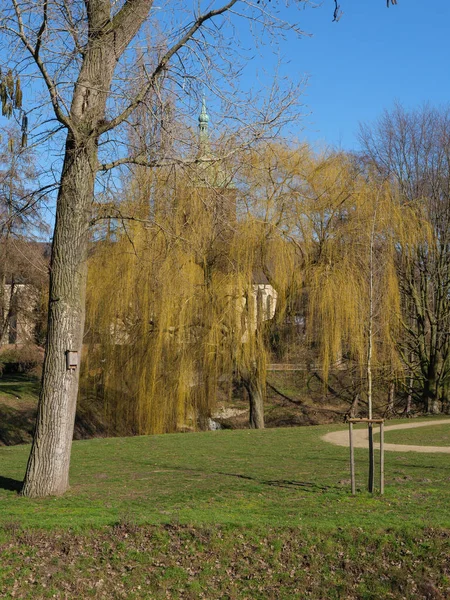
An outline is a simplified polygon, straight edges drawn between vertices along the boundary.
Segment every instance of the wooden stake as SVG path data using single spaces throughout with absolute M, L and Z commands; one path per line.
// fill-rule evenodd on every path
M 349 422 L 349 430 L 350 452 L 350 464 L 351 486 L 351 491 L 352 495 L 356 495 L 355 476 L 354 456 L 353 435 L 353 423 Z
M 369 493 L 373 493 L 374 489 L 374 458 L 373 435 L 373 423 L 369 422 L 368 426 L 369 448 L 369 468 L 368 489 Z
M 384 424 L 380 422 L 380 495 L 384 495 Z
M 351 484 L 352 494 L 356 494 L 355 477 L 354 450 L 353 433 L 353 424 L 358 423 L 368 423 L 369 456 L 369 468 L 368 489 L 371 494 L 374 490 L 374 480 L 375 462 L 374 457 L 373 426 L 375 424 L 380 424 L 380 495 L 384 495 L 384 419 L 378 418 L 353 418 L 348 419 L 349 427 L 350 449 L 350 464 Z

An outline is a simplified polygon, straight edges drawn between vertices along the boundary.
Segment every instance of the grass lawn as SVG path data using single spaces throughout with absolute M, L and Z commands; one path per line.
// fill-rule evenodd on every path
M 27 375 L 15 374 L 17 375 L 9 375 L 4 378 L 0 378 L 0 400 L 5 403 L 12 400 L 16 401 L 15 404 L 19 404 L 22 402 L 29 402 L 34 403 L 37 401 L 40 385 L 39 379 L 31 377 Z
M 370 496 L 362 491 L 356 499 L 349 495 L 348 449 L 323 442 L 319 437 L 337 426 L 320 426 L 307 428 L 268 429 L 259 431 L 244 430 L 122 438 L 96 439 L 74 442 L 71 473 L 71 489 L 64 497 L 56 499 L 30 500 L 19 497 L 15 491 L 23 476 L 29 449 L 28 445 L 0 448 L 0 471 L 5 489 L 0 489 L 1 514 L 0 523 L 17 520 L 27 527 L 75 527 L 112 525 L 125 515 L 137 523 L 184 523 L 295 526 L 305 525 L 328 529 L 337 526 L 396 527 L 402 523 L 412 527 L 423 525 L 425 514 L 429 526 L 450 526 L 450 460 L 444 455 L 386 453 L 386 493 L 384 497 Z M 364 491 L 366 475 L 366 452 L 356 449 L 358 484 Z
M 416 429 L 391 431 L 385 432 L 385 440 L 387 443 L 420 445 L 429 446 L 450 446 L 450 422 L 441 425 L 426 427 L 421 427 Z
M 16 495 L 25 469 L 29 446 L 0 447 L 0 598 L 83 597 L 128 598 L 307 598 L 323 599 L 450 598 L 450 463 L 448 455 L 386 452 L 386 496 L 368 495 L 364 490 L 367 471 L 365 450 L 356 450 L 359 493 L 355 498 L 349 494 L 348 449 L 321 442 L 320 436 L 338 426 L 257 430 L 244 430 L 74 441 L 70 491 L 62 498 L 31 500 Z M 416 430 L 423 435 L 433 436 L 432 427 Z

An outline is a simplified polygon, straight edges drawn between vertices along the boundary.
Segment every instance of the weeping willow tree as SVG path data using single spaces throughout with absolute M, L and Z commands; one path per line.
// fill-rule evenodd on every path
M 287 351 L 280 339 L 286 319 L 293 310 L 304 283 L 305 261 L 305 239 L 300 235 L 296 225 L 295 207 L 298 202 L 302 189 L 304 164 L 311 152 L 305 144 L 297 147 L 279 143 L 267 143 L 251 149 L 242 163 L 243 167 L 240 172 L 244 194 L 243 210 L 245 219 L 249 219 L 258 232 L 257 253 L 255 260 L 258 270 L 269 284 L 277 291 L 276 305 L 273 318 L 264 323 L 262 329 L 274 355 L 283 358 Z
M 101 240 L 93 244 L 89 265 L 87 309 L 86 359 L 84 363 L 83 386 L 103 398 L 111 420 L 124 430 L 143 434 L 201 427 L 213 410 L 220 386 L 231 386 L 233 378 L 239 378 L 247 389 L 250 402 L 250 426 L 264 427 L 265 368 L 267 353 L 262 324 L 266 317 L 258 304 L 258 289 L 254 282 L 255 269 L 261 262 L 261 244 L 267 237 L 264 224 L 249 215 L 245 218 L 236 218 L 236 189 L 216 186 L 205 175 L 205 162 L 201 169 L 149 172 L 137 171 L 128 187 L 128 196 L 116 210 L 116 217 Z
M 402 204 L 393 188 L 343 154 L 316 156 L 307 148 L 267 144 L 246 154 L 241 163 L 239 189 L 216 184 L 224 179 L 211 157 L 198 168 L 150 172 L 136 171 L 127 188 L 127 197 L 116 210 L 116 217 L 101 240 L 93 244 L 89 268 L 86 350 L 84 385 L 103 398 L 111 418 L 125 430 L 137 433 L 163 432 L 202 427 L 214 408 L 219 388 L 229 387 L 237 377 L 248 391 L 251 427 L 263 427 L 266 368 L 270 345 L 268 331 L 283 320 L 290 303 L 305 290 L 308 301 L 308 336 L 315 346 L 326 379 L 333 364 L 345 357 L 358 366 L 368 402 L 372 406 L 372 370 L 385 371 L 390 378 L 403 376 L 396 343 L 402 314 L 396 267 L 398 248 L 424 237 L 418 206 Z M 263 296 L 254 276 L 259 271 L 277 294 L 274 314 L 263 306 Z
M 292 146 L 269 144 L 262 150 L 253 151 L 247 163 L 247 195 L 248 211 L 258 219 L 264 234 L 258 246 L 263 270 L 279 292 L 277 311 L 282 323 L 287 311 L 303 298 L 307 335 L 303 342 L 318 359 L 316 364 L 323 372 L 325 384 L 333 366 L 346 362 L 355 368 L 360 383 L 356 388 L 364 388 L 370 416 L 372 412 L 373 372 L 378 372 L 387 383 L 403 378 L 404 373 L 399 354 L 399 339 L 401 335 L 402 303 L 398 275 L 398 266 L 402 245 L 412 248 L 428 237 L 420 201 L 407 204 L 391 181 L 381 179 L 373 168 L 344 153 L 314 153 L 306 145 Z M 282 268 L 271 274 L 271 261 L 266 250 L 275 247 L 272 256 L 281 257 Z M 273 328 L 277 322 L 275 318 L 269 325 Z
M 398 344 L 402 319 L 401 299 L 397 269 L 398 251 L 402 244 L 414 245 L 427 236 L 419 205 L 405 204 L 389 181 L 381 181 L 368 169 L 364 169 L 351 157 L 339 153 L 308 164 L 305 179 L 307 183 L 298 206 L 298 219 L 308 253 L 305 277 L 308 283 L 309 317 L 309 337 L 318 345 L 322 367 L 326 379 L 331 367 L 346 357 L 356 364 L 365 383 L 365 393 L 370 417 L 372 417 L 373 369 L 383 372 L 389 379 L 403 376 L 403 370 L 398 351 Z

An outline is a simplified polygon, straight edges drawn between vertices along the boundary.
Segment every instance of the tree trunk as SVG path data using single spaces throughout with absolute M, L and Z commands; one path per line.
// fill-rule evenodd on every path
M 241 380 L 248 394 L 250 407 L 249 420 L 249 424 L 251 428 L 260 429 L 264 428 L 264 409 L 265 387 L 265 382 L 261 375 L 260 370 L 255 363 L 252 367 L 243 369 L 242 367 L 240 370 Z
M 97 155 L 96 141 L 91 139 L 80 146 L 69 133 L 67 143 L 61 184 L 58 196 L 56 219 L 52 250 L 47 344 L 41 392 L 39 401 L 35 435 L 21 494 L 32 497 L 63 494 L 68 488 L 68 478 L 79 378 L 79 367 L 68 370 L 66 362 L 67 351 L 76 351 L 80 362 L 85 312 L 86 263 L 89 217 L 93 197 Z
M 414 377 L 410 376 L 408 386 L 408 393 L 406 401 L 406 404 L 404 413 L 408 416 L 410 415 L 412 407 L 413 384 L 413 378 Z
M 2 321 L 0 325 L 0 345 L 5 344 L 12 343 L 9 338 L 12 330 L 11 326 L 14 309 L 16 292 L 14 279 L 11 278 L 9 286 L 9 298 L 7 298 L 6 289 L 6 277 L 2 277 L 2 286 L 4 290 L 2 308 Z
M 348 415 L 351 418 L 356 418 L 357 412 L 358 412 L 359 396 L 360 398 L 359 393 L 355 393 L 350 409 Z
M 446 380 L 443 385 L 442 388 L 442 398 L 441 396 L 442 404 L 442 412 L 447 413 L 445 414 L 450 414 L 450 381 Z
M 437 382 L 436 371 L 436 366 L 433 361 L 430 360 L 430 363 L 428 371 L 428 376 L 425 382 L 423 395 L 426 407 L 427 412 L 430 414 L 439 414 L 441 411 L 441 404 L 438 398 Z
M 151 0 L 137 0 L 132 4 L 127 2 L 111 23 L 111 3 L 105 0 L 87 3 L 87 13 L 89 34 L 67 121 L 68 132 L 58 197 L 51 263 L 47 343 L 35 433 L 22 491 L 23 495 L 34 497 L 63 494 L 69 486 L 68 477 L 79 380 L 79 371 L 85 315 L 85 294 L 86 290 L 88 230 L 94 193 L 95 178 L 98 167 L 98 141 L 101 124 L 105 122 L 106 103 L 117 61 L 145 19 L 151 6 Z M 74 369 L 67 369 L 67 351 L 78 353 L 78 366 Z
M 430 414 L 440 414 L 441 412 L 441 404 L 438 398 L 432 397 L 434 398 L 428 398 L 427 408 L 427 412 Z
M 367 367 L 366 371 L 367 379 L 367 389 L 368 415 L 369 419 L 372 419 L 373 413 L 372 382 L 372 367 L 374 328 L 374 255 L 375 233 L 375 228 L 377 216 L 378 200 L 373 215 L 369 249 L 369 311 L 368 318 L 367 341 Z
M 4 342 L 4 337 L 7 327 L 7 320 L 8 314 L 6 298 L 6 276 L 7 254 L 7 250 L 5 250 L 3 259 L 5 265 L 2 272 L 0 284 L 0 347 Z
M 369 493 L 373 493 L 374 489 L 374 453 L 373 430 L 373 423 L 368 423 L 368 435 L 369 457 L 369 464 L 368 485 L 368 489 Z
M 251 428 L 260 429 L 264 428 L 264 396 L 262 387 L 259 381 L 255 379 L 244 383 L 248 392 L 249 398 L 250 409 L 249 424 Z
M 389 385 L 388 399 L 387 408 L 387 413 L 391 415 L 394 411 L 395 397 L 395 383 L 391 382 Z
M 11 277 L 8 301 L 6 288 L 7 282 L 7 272 L 9 257 L 9 239 L 11 232 L 11 221 L 7 229 L 4 241 L 3 264 L 4 264 L 2 272 L 0 295 L 0 313 L 1 317 L 0 328 L 0 346 L 8 343 L 7 333 L 11 316 L 11 308 L 13 303 L 14 289 L 14 284 Z M 11 218 L 11 201 L 8 204 L 8 217 Z

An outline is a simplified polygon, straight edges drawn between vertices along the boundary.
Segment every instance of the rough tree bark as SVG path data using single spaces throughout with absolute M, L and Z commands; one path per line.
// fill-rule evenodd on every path
M 69 116 L 65 117 L 56 111 L 68 130 L 61 180 L 58 196 L 56 218 L 52 249 L 47 346 L 35 435 L 21 494 L 32 497 L 63 494 L 69 486 L 69 467 L 78 389 L 79 369 L 69 370 L 66 365 L 66 351 L 77 351 L 80 358 L 85 313 L 86 265 L 89 220 L 94 193 L 95 176 L 98 168 L 98 138 L 108 125 L 105 121 L 106 103 L 117 61 L 148 15 L 152 1 L 144 0 L 128 2 L 114 18 L 110 18 L 111 4 L 108 0 L 93 0 L 87 4 L 89 34 L 78 79 L 76 83 Z
M 90 208 L 93 196 L 97 154 L 95 139 L 88 140 L 83 147 L 76 143 L 72 135 L 67 141 L 65 162 L 57 206 L 56 222 L 53 241 L 51 266 L 49 311 L 46 353 L 35 435 L 29 460 L 22 493 L 28 496 L 59 495 L 68 489 L 68 478 L 78 387 L 79 369 L 67 370 L 66 355 L 67 350 L 76 351 L 80 357 L 85 314 L 84 305 L 86 282 L 86 257 Z

